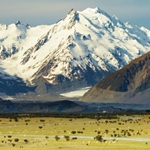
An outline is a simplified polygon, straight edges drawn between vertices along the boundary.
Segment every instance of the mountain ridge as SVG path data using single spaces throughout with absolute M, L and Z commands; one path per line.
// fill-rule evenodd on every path
M 90 9 L 92 8 L 87 8 L 86 10 L 80 11 L 71 10 L 65 18 L 54 24 L 49 26 L 44 25 L 35 27 L 31 27 L 28 25 L 23 25 L 19 20 L 16 24 L 6 25 L 0 25 L 1 30 L 0 33 L 0 61 L 1 73 L 12 76 L 16 75 L 24 81 L 27 86 L 35 87 L 35 92 L 40 94 L 58 91 L 64 91 L 93 85 L 110 73 L 115 71 L 123 67 L 135 58 L 136 58 L 147 52 L 150 46 L 150 31 L 144 27 L 140 28 L 128 23 L 123 23 L 115 16 L 110 16 L 104 11 L 98 8 Z
M 117 71 L 110 74 L 100 81 L 81 98 L 81 100 L 89 101 L 89 99 L 94 101 L 105 102 L 117 102 L 122 103 L 120 102 L 133 103 L 149 103 L 149 94 L 148 94 L 150 90 L 150 67 L 149 69 L 150 61 L 150 52 L 149 52 L 145 54 L 138 58 L 137 58 L 127 65 L 121 69 Z

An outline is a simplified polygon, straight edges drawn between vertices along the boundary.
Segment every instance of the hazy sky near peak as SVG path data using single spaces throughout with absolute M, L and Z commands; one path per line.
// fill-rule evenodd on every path
M 118 17 L 122 22 L 129 22 L 140 27 L 143 26 L 149 29 L 150 31 L 150 0 L 73 0 L 20 0 L 0 0 L 0 24 L 9 24 L 14 23 L 18 20 L 19 20 L 24 24 L 28 23 L 32 26 L 36 26 L 38 25 L 45 24 L 49 25 L 57 22 L 58 20 L 63 19 L 72 8 L 81 11 L 89 7 L 92 8 L 98 7 L 106 12 L 111 16 L 114 15 Z

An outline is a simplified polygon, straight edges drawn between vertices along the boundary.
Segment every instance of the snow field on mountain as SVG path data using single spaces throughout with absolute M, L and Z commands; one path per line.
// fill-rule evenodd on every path
M 98 8 L 93 9 L 87 8 L 86 10 L 80 11 L 70 11 L 66 17 L 57 23 L 49 26 L 43 25 L 35 27 L 31 27 L 28 25 L 24 25 L 19 22 L 15 24 L 8 25 L 0 25 L 0 57 L 4 58 L 0 60 L 0 67 L 3 73 L 9 74 L 13 76 L 16 75 L 20 77 L 25 81 L 29 81 L 32 85 L 33 80 L 39 77 L 42 77 L 52 84 L 56 84 L 55 79 L 58 75 L 62 75 L 72 81 L 72 80 L 80 78 L 80 72 L 87 72 L 87 66 L 96 73 L 98 69 L 100 73 L 107 72 L 111 72 L 117 70 L 121 68 L 128 63 L 139 56 L 149 51 L 150 45 L 150 31 L 144 27 L 140 28 L 129 23 L 122 23 L 118 18 L 114 16 L 112 17 L 102 10 Z M 9 56 L 6 55 L 8 52 Z M 14 49 L 11 47 L 15 47 Z
M 47 33 L 50 28 L 50 26 L 42 25 L 43 26 L 31 27 L 27 28 L 26 26 L 21 24 L 17 25 L 16 24 L 12 24 L 5 28 L 7 29 L 5 30 L 0 31 L 0 36 L 6 37 L 5 38 L 4 42 L 0 43 L 0 45 L 4 45 L 6 48 L 10 48 L 11 45 L 15 45 L 19 50 L 18 52 L 10 57 L 6 58 L 8 59 L 2 60 L 0 62 L 3 69 L 4 67 L 5 72 L 11 75 L 15 75 L 15 74 L 21 77 L 26 79 L 27 78 L 24 71 L 25 66 L 20 65 L 21 62 L 23 58 L 23 56 L 26 51 L 37 43 L 39 38 L 42 38 L 40 37 L 44 35 L 43 34 Z M 28 72 L 29 75 L 35 73 L 31 71 L 30 69 L 31 73 Z M 21 38 L 19 39 L 16 37 L 20 37 L 20 36 L 25 38 Z M 27 68 L 29 67 L 28 65 Z
M 76 97 L 80 97 L 84 95 L 91 87 L 84 87 L 86 88 L 82 88 L 74 91 L 63 93 L 59 94 L 65 97 L 73 98 Z

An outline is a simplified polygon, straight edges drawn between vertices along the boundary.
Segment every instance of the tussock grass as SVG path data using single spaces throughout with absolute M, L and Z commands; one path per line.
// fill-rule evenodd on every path
M 98 150 L 102 149 L 113 150 L 140 150 L 138 149 L 146 150 L 150 149 L 150 142 L 143 141 L 139 142 L 135 141 L 119 141 L 115 140 L 116 137 L 137 138 L 150 138 L 150 127 L 149 129 L 150 121 L 150 115 L 136 115 L 134 116 L 119 116 L 115 119 L 104 119 L 96 120 L 98 119 L 80 118 L 65 118 L 43 117 L 23 117 L 17 118 L 18 120 L 7 118 L 0 118 L 0 149 L 7 150 L 21 150 L 19 149 L 28 150 L 57 150 L 62 149 L 66 150 L 79 149 L 85 149 Z M 113 137 L 113 140 L 102 140 L 101 142 L 93 138 L 99 135 L 105 137 Z M 56 141 L 56 136 L 60 138 Z

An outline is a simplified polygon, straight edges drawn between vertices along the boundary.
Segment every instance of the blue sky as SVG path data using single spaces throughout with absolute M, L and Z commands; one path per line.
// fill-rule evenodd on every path
M 93 8 L 98 7 L 103 10 L 107 12 L 108 14 L 112 16 L 113 15 L 117 16 L 121 21 L 126 22 L 128 21 L 138 26 L 143 26 L 149 29 L 150 29 L 150 0 L 82 0 L 49 0 L 0 0 L 0 23 L 8 24 L 16 22 L 18 20 L 25 24 L 27 23 L 33 26 L 44 24 L 52 24 L 65 17 L 69 11 L 73 8 L 73 9 L 81 11 L 89 7 Z

